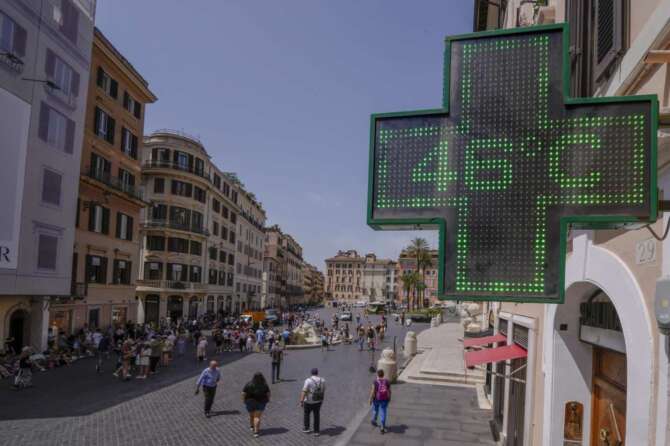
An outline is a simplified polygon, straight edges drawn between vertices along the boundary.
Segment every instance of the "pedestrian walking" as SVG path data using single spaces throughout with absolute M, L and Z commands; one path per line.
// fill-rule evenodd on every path
M 182 334 L 180 333 L 176 341 L 177 347 L 177 351 L 179 356 L 183 356 L 185 354 L 186 342 L 186 337 Z
M 384 377 L 384 371 L 380 369 L 377 372 L 377 377 L 373 383 L 369 398 L 370 404 L 373 408 L 373 414 L 371 422 L 372 426 L 378 426 L 377 421 L 379 415 L 380 417 L 380 422 L 379 426 L 382 434 L 386 433 L 386 421 L 388 413 L 388 408 L 391 398 L 391 384 L 389 380 Z
M 197 347 L 196 351 L 197 355 L 197 359 L 200 363 L 206 359 L 206 355 L 207 341 L 205 336 L 202 336 L 198 342 L 197 343 Z
M 216 394 L 217 386 L 220 380 L 220 373 L 218 367 L 218 363 L 215 361 L 211 361 L 208 367 L 203 370 L 197 381 L 195 394 L 197 395 L 202 387 L 204 396 L 204 414 L 208 419 L 211 415 L 211 410 L 214 400 Z
M 270 389 L 262 373 L 256 372 L 251 381 L 244 386 L 242 393 L 242 399 L 249 414 L 250 428 L 254 437 L 258 437 L 260 434 L 261 415 L 270 399 L 271 394 Z
M 321 337 L 321 350 L 323 353 L 324 349 L 327 351 L 329 350 L 328 345 L 328 340 L 327 331 L 325 328 L 322 332 Z
M 305 380 L 300 398 L 300 404 L 304 410 L 304 433 L 310 433 L 310 414 L 313 414 L 313 418 L 314 436 L 320 436 L 320 410 L 325 397 L 325 392 L 326 384 L 324 379 L 318 376 L 318 369 L 314 367 L 311 371 L 311 376 Z
M 271 362 L 271 369 L 272 375 L 271 380 L 273 384 L 281 381 L 280 376 L 280 368 L 283 357 L 284 352 L 282 347 L 277 343 L 275 343 L 270 350 Z
M 103 361 L 104 357 L 109 357 L 110 341 L 110 337 L 104 334 L 97 342 L 96 351 L 97 353 L 96 370 L 97 373 L 101 373 L 102 369 Z M 95 343 L 95 336 L 94 341 Z

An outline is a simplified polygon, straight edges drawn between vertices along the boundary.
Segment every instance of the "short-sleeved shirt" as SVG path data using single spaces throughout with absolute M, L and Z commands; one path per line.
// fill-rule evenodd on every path
M 315 388 L 320 385 L 324 394 L 326 388 L 325 383 L 325 379 L 314 375 L 305 380 L 303 387 L 303 391 L 306 393 L 306 397 L 305 401 L 308 403 L 322 402 L 314 400 L 313 395 Z
M 256 401 L 260 403 L 267 403 L 269 399 L 268 395 L 270 391 L 269 387 L 266 385 L 258 386 L 250 381 L 244 386 L 243 392 L 245 395 L 245 399 L 250 399 Z
M 283 358 L 283 350 L 278 344 L 274 344 L 271 350 L 270 351 L 271 358 L 273 363 L 280 363 Z

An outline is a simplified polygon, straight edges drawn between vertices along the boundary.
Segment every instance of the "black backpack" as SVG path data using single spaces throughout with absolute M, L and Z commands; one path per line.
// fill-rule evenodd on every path
M 314 380 L 312 380 L 314 384 L 314 389 L 312 392 L 312 400 L 316 402 L 321 402 L 324 398 L 324 393 L 323 382 L 320 378 L 318 381 Z

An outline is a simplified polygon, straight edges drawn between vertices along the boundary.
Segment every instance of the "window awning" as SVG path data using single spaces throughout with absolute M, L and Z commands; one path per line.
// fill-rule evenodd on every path
M 506 346 L 469 352 L 465 352 L 465 363 L 466 367 L 472 367 L 476 365 L 507 360 L 527 357 L 527 350 L 516 344 Z
M 493 336 L 489 336 L 478 338 L 468 338 L 463 340 L 463 345 L 465 348 L 469 347 L 482 346 L 498 342 L 506 342 L 507 338 L 504 334 L 499 333 Z

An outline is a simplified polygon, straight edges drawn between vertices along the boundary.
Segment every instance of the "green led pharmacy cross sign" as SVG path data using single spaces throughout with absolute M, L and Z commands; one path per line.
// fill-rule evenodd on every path
M 561 303 L 564 295 L 566 243 L 568 226 L 600 228 L 655 221 L 657 209 L 656 174 L 656 140 L 657 102 L 655 96 L 573 99 L 568 97 L 569 66 L 566 24 L 455 36 L 446 40 L 443 109 L 372 115 L 371 127 L 370 170 L 368 224 L 376 229 L 440 228 L 440 264 L 439 291 L 441 299 L 511 301 Z

